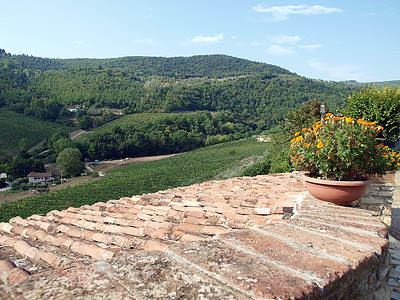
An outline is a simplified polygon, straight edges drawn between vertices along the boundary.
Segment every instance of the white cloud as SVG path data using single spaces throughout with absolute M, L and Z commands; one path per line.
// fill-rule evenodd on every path
M 326 78 L 330 78 L 332 80 L 348 80 L 367 81 L 369 80 L 367 74 L 359 71 L 360 67 L 355 65 L 347 64 L 335 66 L 327 66 L 325 63 L 318 61 L 313 60 L 308 62 L 309 66 L 313 69 L 323 74 L 322 77 Z
M 198 44 L 205 43 L 215 43 L 220 42 L 223 38 L 224 34 L 222 33 L 212 36 L 206 36 L 200 35 L 195 37 L 191 39 L 191 42 L 196 43 L 200 43 Z
M 343 12 L 343 10 L 336 8 L 331 8 L 318 5 L 308 6 L 310 5 L 297 5 L 277 6 L 267 7 L 261 4 L 253 7 L 253 11 L 260 13 L 272 14 L 272 18 L 268 21 L 280 21 L 288 19 L 290 15 L 300 14 L 303 15 L 315 15 L 336 13 Z
M 280 56 L 284 56 L 291 55 L 295 54 L 295 51 L 291 48 L 284 47 L 280 45 L 272 45 L 268 48 L 267 52 L 272 55 Z
M 319 48 L 323 47 L 323 45 L 321 44 L 311 44 L 309 45 L 300 45 L 299 47 L 303 49 L 305 49 L 309 51 L 313 51 Z
M 279 36 L 272 38 L 272 41 L 277 44 L 293 44 L 301 40 L 302 39 L 298 36 L 280 35 L 282 36 Z
M 82 45 L 82 42 L 78 40 L 75 40 L 73 43 L 77 45 Z

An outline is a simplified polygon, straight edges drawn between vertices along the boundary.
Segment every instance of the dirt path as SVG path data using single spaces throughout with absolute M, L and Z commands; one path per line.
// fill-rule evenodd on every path
M 115 169 L 133 164 L 143 163 L 162 159 L 174 156 L 175 155 L 180 155 L 178 154 L 171 154 L 167 155 L 152 156 L 144 157 L 139 157 L 135 158 L 123 159 L 108 161 L 94 162 L 88 163 L 89 166 L 94 169 L 94 171 L 100 172 L 104 172 Z

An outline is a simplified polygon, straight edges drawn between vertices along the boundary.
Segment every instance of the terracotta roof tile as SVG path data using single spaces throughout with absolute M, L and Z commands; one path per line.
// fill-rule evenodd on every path
M 331 238 L 324 235 L 317 241 L 312 235 L 318 235 L 321 228 L 337 239 L 345 238 L 359 244 L 367 235 L 369 241 L 364 244 L 378 252 L 383 243 L 378 236 L 368 236 L 367 232 L 375 232 L 381 230 L 378 224 L 373 223 L 365 225 L 355 224 L 347 217 L 330 220 L 322 217 L 310 206 L 308 214 L 292 217 L 290 225 L 286 225 L 286 218 L 290 215 L 299 196 L 304 190 L 304 186 L 298 179 L 298 174 L 279 174 L 253 177 L 233 178 L 226 180 L 214 181 L 152 193 L 103 202 L 60 211 L 53 210 L 44 216 L 34 215 L 25 220 L 19 217 L 14 217 L 7 223 L 0 223 L 0 246 L 30 260 L 31 265 L 36 264 L 59 269 L 74 265 L 87 265 L 95 261 L 105 260 L 115 262 L 121 257 L 128 257 L 139 252 L 157 250 L 180 256 L 208 272 L 210 267 L 240 289 L 252 289 L 248 283 L 240 279 L 253 274 L 258 281 L 253 290 L 269 294 L 261 284 L 270 276 L 252 263 L 256 261 L 259 266 L 268 265 L 275 276 L 284 280 L 290 280 L 306 289 L 307 285 L 304 281 L 299 282 L 276 266 L 271 266 L 259 257 L 264 256 L 271 260 L 276 259 L 281 264 L 285 264 L 284 255 L 294 255 L 299 269 L 307 267 L 308 254 L 291 249 L 300 244 L 304 237 L 313 241 L 313 249 L 322 251 L 323 244 L 331 242 Z M 234 256 L 238 263 L 227 259 L 228 264 L 235 270 L 235 278 L 225 272 L 223 268 L 217 264 L 218 259 L 217 254 L 226 258 Z M 281 245 L 290 241 L 286 248 L 290 253 L 269 256 L 268 252 L 264 253 L 265 247 L 277 250 L 274 245 Z M 323 269 L 310 264 L 310 269 L 314 267 L 319 276 L 323 276 Z M 205 253 L 190 252 L 191 243 Z M 5 273 L 10 272 L 12 264 L 4 263 Z M 366 233 L 356 236 L 354 231 L 362 228 Z M 334 224 L 339 224 L 344 228 L 340 231 L 334 230 Z M 352 246 L 348 243 L 345 251 L 352 251 Z M 327 266 L 340 268 L 326 260 Z M 249 252 L 258 253 L 250 259 Z M 301 204 L 305 209 L 308 205 L 306 201 Z M 332 213 L 334 217 L 338 211 L 342 211 L 336 209 Z M 358 258 L 359 253 L 354 253 L 354 259 Z M 0 262 L 0 277 L 3 275 Z M 241 267 L 249 264 L 249 269 Z M 268 225 L 268 230 L 262 226 Z

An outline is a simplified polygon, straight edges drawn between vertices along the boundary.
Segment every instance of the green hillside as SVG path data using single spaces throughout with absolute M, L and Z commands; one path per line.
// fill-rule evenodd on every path
M 71 206 L 78 207 L 85 204 L 93 204 L 100 201 L 106 201 L 126 196 L 130 196 L 198 183 L 213 179 L 215 177 L 221 178 L 221 174 L 247 158 L 263 155 L 268 149 L 268 143 L 259 142 L 254 139 L 246 139 L 203 148 L 161 160 L 140 164 L 136 164 L 108 172 L 106 177 L 97 181 L 81 186 L 66 189 L 49 194 L 25 199 L 17 202 L 1 205 L 0 210 L 0 221 L 6 221 L 10 218 L 17 215 L 25 218 L 33 214 L 44 214 L 53 209 L 62 210 Z M 229 172 L 230 176 L 235 176 Z
M 22 138 L 26 139 L 29 147 L 31 147 L 52 136 L 55 132 L 64 131 L 71 132 L 71 128 L 50 122 L 45 122 L 29 117 L 21 115 L 11 111 L 0 110 L 0 156 L 6 154 L 13 156 L 19 153 L 19 143 Z
M 376 85 L 381 89 L 385 86 L 400 86 L 400 80 L 385 81 L 379 82 L 359 82 L 354 80 L 350 80 L 348 81 L 344 81 L 343 83 L 359 88 L 363 88 L 367 85 L 374 84 L 372 85 Z
M 304 78 L 282 68 L 268 64 L 254 62 L 224 55 L 210 55 L 168 58 L 156 57 L 129 57 L 106 59 L 53 59 L 41 58 L 24 55 L 11 55 L 2 50 L 0 54 L 0 107 L 4 106 L 14 111 L 44 119 L 51 117 L 52 122 L 59 117 L 58 113 L 62 106 L 80 105 L 85 107 L 110 108 L 123 109 L 125 113 L 142 112 L 195 110 L 226 111 L 239 114 L 253 121 L 264 121 L 267 127 L 273 126 L 290 110 L 300 107 L 302 103 L 314 98 L 324 101 L 334 107 L 343 105 L 343 96 L 351 91 L 352 87 L 343 83 L 326 82 Z

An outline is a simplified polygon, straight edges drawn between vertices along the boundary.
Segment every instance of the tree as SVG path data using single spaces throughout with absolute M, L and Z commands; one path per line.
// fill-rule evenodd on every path
M 79 149 L 75 148 L 66 148 L 59 153 L 57 157 L 56 163 L 58 167 L 63 173 L 63 175 L 68 176 L 76 176 L 80 174 L 82 170 L 82 166 L 81 161 L 82 155 Z
M 54 143 L 63 138 L 69 139 L 69 136 L 67 132 L 58 132 L 56 133 L 55 133 L 49 138 L 47 142 L 47 146 L 49 150 L 50 151 L 54 151 L 54 149 L 53 147 Z
M 93 119 L 88 115 L 84 115 L 83 117 L 78 120 L 77 124 L 80 129 L 84 129 L 85 130 L 91 128 L 93 124 Z
M 22 152 L 27 152 L 29 149 L 29 142 L 27 138 L 22 138 L 21 140 L 20 138 L 19 145 L 19 150 Z
M 60 138 L 60 139 L 53 143 L 53 152 L 58 153 L 59 153 L 63 150 L 67 148 L 76 148 L 76 143 L 68 138 Z
M 28 159 L 18 156 L 11 162 L 7 164 L 6 174 L 13 180 L 17 178 L 24 177 L 28 176 L 29 173 L 33 171 L 36 172 L 43 172 L 45 171 L 44 166 L 41 160 L 34 160 L 27 158 Z
M 376 84 L 374 87 L 366 85 L 363 89 L 360 89 L 352 94 L 347 99 L 347 107 L 343 112 L 348 116 L 357 119 L 363 119 L 370 122 L 376 122 L 376 124 L 384 127 L 383 135 L 382 137 L 389 143 L 398 139 L 400 130 L 400 87 L 390 87 L 386 86 L 381 90 Z

